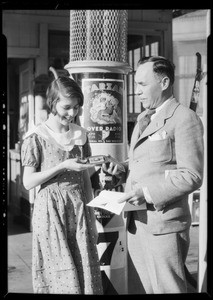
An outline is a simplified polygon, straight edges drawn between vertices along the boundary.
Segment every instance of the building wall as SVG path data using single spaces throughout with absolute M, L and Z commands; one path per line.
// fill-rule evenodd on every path
M 61 31 L 69 33 L 70 25 L 70 10 L 4 10 L 2 15 L 3 25 L 3 33 L 6 37 L 7 41 L 7 48 L 8 62 L 10 62 L 10 69 L 8 64 L 8 70 L 9 78 L 11 78 L 10 72 L 13 72 L 13 67 L 17 72 L 21 60 L 33 59 L 35 64 L 33 77 L 37 78 L 39 75 L 48 74 L 49 65 L 53 65 L 50 59 L 49 31 Z M 151 37 L 156 35 L 160 36 L 162 42 L 160 54 L 172 59 L 172 10 L 128 10 L 128 34 L 130 35 L 143 36 L 145 40 L 147 36 Z M 13 105 L 14 97 L 9 99 L 9 110 Z M 12 144 L 16 142 L 15 133 Z M 9 81 L 11 88 L 13 83 Z M 17 121 L 15 127 L 17 129 Z
M 35 58 L 36 62 L 36 66 L 35 70 L 36 72 L 35 76 L 48 72 L 48 30 L 60 30 L 69 32 L 69 11 L 65 10 L 61 11 L 47 10 L 5 10 L 3 13 L 3 34 L 7 37 L 8 54 L 8 58 Z
M 70 14 L 68 10 L 5 10 L 3 13 L 3 34 L 7 37 L 8 53 L 8 57 L 26 58 L 27 57 L 36 57 L 36 75 L 47 72 L 48 40 L 48 30 L 58 30 L 69 31 Z M 164 30 L 165 55 L 172 59 L 171 27 L 172 15 L 172 10 L 128 10 L 128 31 L 131 33 L 135 31 L 148 31 L 152 32 L 158 30 Z
M 48 74 L 48 68 L 50 63 L 49 58 L 50 53 L 49 36 L 49 31 L 54 30 L 68 32 L 69 34 L 70 20 L 70 10 L 5 10 L 3 13 L 3 33 L 7 39 L 7 48 L 8 59 L 34 59 L 35 63 L 35 72 L 34 77 L 37 77 L 42 74 Z M 128 10 L 128 34 L 142 36 L 150 36 L 160 35 L 162 40 L 161 54 L 171 59 L 172 59 L 172 10 Z
M 193 88 L 196 72 L 196 68 L 197 60 L 196 53 L 199 52 L 202 57 L 202 69 L 205 73 L 207 70 L 207 10 L 199 10 L 173 19 L 173 60 L 176 67 L 175 78 L 174 93 L 178 100 L 184 105 L 189 106 Z M 207 99 L 204 99 L 205 89 L 205 82 L 203 79 L 200 84 L 200 92 L 199 103 L 197 108 L 197 112 L 202 118 L 203 112 L 203 101 L 207 101 Z
M 70 10 L 4 10 L 2 16 L 3 33 L 7 39 L 8 71 L 9 78 L 8 87 L 8 120 L 10 133 L 8 137 L 8 149 L 10 149 L 10 157 L 8 157 L 9 164 L 8 181 L 10 186 L 8 193 L 8 206 L 13 207 L 23 218 L 26 222 L 30 223 L 31 208 L 29 202 L 34 196 L 24 190 L 21 181 L 20 153 L 14 147 L 17 143 L 18 121 L 21 93 L 19 86 L 20 76 L 20 69 L 23 65 L 33 61 L 34 65 L 33 78 L 43 78 L 48 75 L 48 69 L 50 61 L 50 38 L 49 31 L 59 31 L 69 33 L 70 27 Z M 172 60 L 172 10 L 128 10 L 128 35 L 147 36 L 152 37 L 158 35 L 161 39 L 161 52 Z M 57 50 L 57 43 L 54 37 L 54 42 L 52 48 L 55 48 L 53 52 Z M 35 110 L 38 99 L 34 98 L 34 106 Z M 14 71 L 17 72 L 16 81 L 13 81 L 14 76 Z M 14 85 L 16 88 L 15 94 L 13 89 Z M 16 114 L 12 115 L 15 109 Z M 32 193 L 35 192 L 33 188 Z

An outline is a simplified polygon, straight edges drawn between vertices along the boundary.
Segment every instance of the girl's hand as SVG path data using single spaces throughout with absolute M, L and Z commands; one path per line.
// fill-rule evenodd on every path
M 73 159 L 68 159 L 63 162 L 63 165 L 65 169 L 70 170 L 77 171 L 77 172 L 86 170 L 87 169 L 94 167 L 92 164 L 84 163 L 80 163 L 78 158 L 71 158 Z

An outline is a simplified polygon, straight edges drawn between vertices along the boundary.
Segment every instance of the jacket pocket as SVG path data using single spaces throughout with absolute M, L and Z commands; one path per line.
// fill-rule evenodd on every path
M 151 162 L 168 162 L 172 160 L 172 145 L 170 137 L 165 139 L 152 141 L 149 141 L 149 157 Z

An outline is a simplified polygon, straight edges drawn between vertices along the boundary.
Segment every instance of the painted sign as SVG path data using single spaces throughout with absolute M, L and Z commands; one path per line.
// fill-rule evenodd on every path
M 106 210 L 99 208 L 95 208 L 96 222 L 98 233 L 98 237 L 97 246 L 100 262 L 100 266 L 101 270 L 104 295 L 110 295 L 127 294 L 127 257 L 126 234 L 124 220 L 122 215 L 116 215 Z M 122 192 L 124 187 L 121 185 L 113 189 L 111 184 L 112 176 L 105 176 L 104 181 L 103 180 L 103 173 L 101 169 L 99 169 L 92 175 L 91 180 L 95 197 L 99 194 L 101 190 L 105 189 L 114 190 Z
M 88 136 L 90 143 L 123 143 L 123 123 L 122 104 L 124 85 L 124 81 L 115 79 L 99 79 L 82 79 L 82 89 L 86 100 L 84 104 L 84 127 L 88 130 L 89 134 Z

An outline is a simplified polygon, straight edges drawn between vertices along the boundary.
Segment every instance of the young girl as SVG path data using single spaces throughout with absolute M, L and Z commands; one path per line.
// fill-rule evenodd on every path
M 24 166 L 23 183 L 27 191 L 40 185 L 40 189 L 35 200 L 32 220 L 33 234 L 33 249 L 32 262 L 33 288 L 35 293 L 80 294 L 102 294 L 102 286 L 100 268 L 96 245 L 97 235 L 95 224 L 95 218 L 93 210 L 85 205 L 93 198 L 91 184 L 88 172 L 89 165 L 79 163 L 76 157 L 82 154 L 78 145 L 82 145 L 85 157 L 91 155 L 87 134 L 85 129 L 73 123 L 74 119 L 83 103 L 83 93 L 75 81 L 67 77 L 57 77 L 50 85 L 47 91 L 47 103 L 50 109 L 50 113 L 47 121 L 37 126 L 35 130 L 26 136 L 22 145 L 22 165 Z

